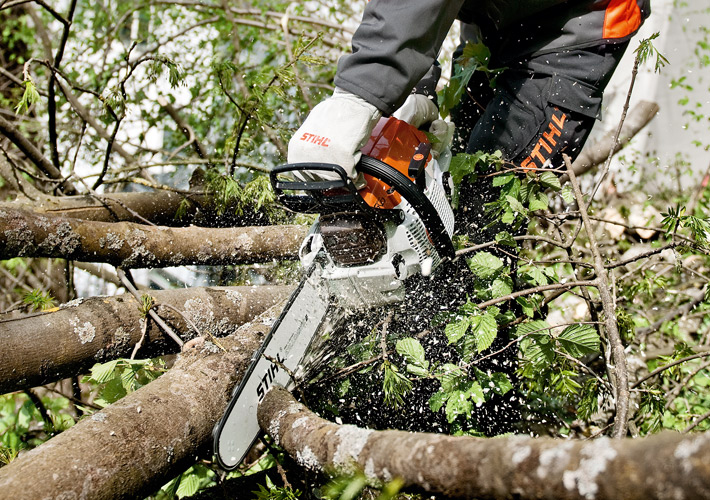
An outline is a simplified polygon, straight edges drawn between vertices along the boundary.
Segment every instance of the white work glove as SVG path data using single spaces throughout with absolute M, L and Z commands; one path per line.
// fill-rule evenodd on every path
M 407 98 L 404 103 L 392 116 L 400 120 L 404 121 L 417 128 L 421 127 L 424 123 L 432 122 L 438 118 L 438 109 L 433 100 L 421 94 L 410 94 Z
M 299 163 L 304 162 L 337 164 L 344 168 L 349 177 L 355 181 L 356 185 L 361 184 L 356 177 L 355 167 L 361 156 L 360 150 L 368 140 L 372 131 L 382 114 L 377 108 L 360 97 L 343 90 L 336 88 L 332 96 L 317 104 L 290 140 L 288 148 L 288 163 Z M 337 180 L 337 175 L 319 171 L 317 175 L 297 175 L 307 181 L 316 179 Z
M 429 129 L 429 133 L 436 137 L 437 140 L 432 144 L 432 151 L 436 158 L 443 151 L 451 146 L 452 141 L 455 130 L 455 124 L 438 119 L 433 121 Z

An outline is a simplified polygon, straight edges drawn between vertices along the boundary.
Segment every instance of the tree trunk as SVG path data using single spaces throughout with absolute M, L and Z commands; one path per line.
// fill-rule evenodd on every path
M 193 463 L 197 454 L 211 443 L 211 433 L 214 425 L 225 409 L 235 384 L 241 377 L 252 355 L 268 331 L 267 321 L 254 321 L 222 341 L 229 351 L 225 354 L 192 350 L 181 354 L 174 367 L 161 377 L 101 411 L 89 417 L 35 449 L 23 454 L 0 470 L 0 495 L 10 495 L 18 499 L 132 499 L 145 497 Z
M 407 486 L 420 488 L 428 492 L 463 498 L 524 499 L 644 499 L 707 498 L 710 487 L 710 435 L 684 435 L 668 432 L 641 439 L 612 440 L 607 438 L 584 441 L 571 441 L 520 436 L 487 439 L 394 431 L 372 431 L 349 425 L 338 425 L 320 418 L 295 400 L 287 390 L 276 388 L 267 393 L 258 410 L 260 424 L 301 466 L 318 471 L 349 470 L 360 469 L 372 480 L 382 483 L 398 476 Z
M 178 266 L 194 264 L 205 265 L 243 264 L 295 257 L 307 230 L 305 226 L 292 225 L 218 229 L 197 227 L 175 228 L 142 225 L 125 222 L 113 223 L 97 222 L 47 215 L 40 215 L 20 210 L 4 208 L 0 210 L 0 233 L 5 236 L 0 241 L 0 260 L 15 257 L 44 257 L 106 263 L 129 268 Z
M 95 363 L 123 357 L 129 357 L 135 345 L 141 339 L 144 316 L 139 309 L 140 304 L 131 294 L 108 297 L 96 297 L 74 301 L 54 311 L 0 322 L 0 394 L 33 387 L 85 372 Z M 157 313 L 185 340 L 198 336 L 184 318 L 171 309 L 159 305 L 167 304 L 181 311 L 200 331 L 200 335 L 210 334 L 221 337 L 232 333 L 245 323 L 286 297 L 292 287 L 245 287 L 190 288 L 182 290 L 150 291 L 150 295 L 155 299 Z M 144 358 L 180 351 L 178 345 L 161 331 L 154 321 L 148 321 L 146 337 L 138 354 Z

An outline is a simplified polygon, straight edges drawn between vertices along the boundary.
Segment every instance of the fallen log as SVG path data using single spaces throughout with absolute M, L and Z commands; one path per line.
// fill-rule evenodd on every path
M 213 426 L 224 411 L 236 382 L 240 380 L 251 357 L 266 334 L 273 319 L 269 313 L 220 341 L 228 349 L 227 354 L 207 349 L 188 351 L 180 355 L 176 363 L 166 374 L 110 406 L 82 420 L 73 427 L 38 447 L 21 455 L 0 470 L 0 498 L 10 494 L 13 499 L 36 499 L 53 498 L 95 500 L 144 498 L 195 462 L 196 456 L 210 444 Z M 271 311 L 278 313 L 278 306 Z
M 142 335 L 142 326 L 145 321 L 138 300 L 129 294 L 109 297 L 95 297 L 73 301 L 53 311 L 0 321 L 0 394 L 33 387 L 84 373 L 95 363 L 129 356 Z M 199 329 L 201 335 L 226 336 L 268 308 L 286 298 L 292 287 L 273 286 L 251 287 L 244 286 L 181 289 L 149 292 L 155 301 L 158 313 L 185 341 L 198 335 L 186 321 L 185 317 Z M 179 351 L 179 346 L 164 334 L 154 321 L 148 321 L 146 335 L 138 354 L 142 359 Z M 180 310 L 186 317 L 180 316 L 173 308 Z M 160 307 L 166 304 L 173 307 Z
M 710 489 L 710 434 L 686 435 L 667 432 L 640 439 L 613 440 L 608 438 L 578 441 L 520 436 L 492 438 L 456 437 L 445 435 L 396 431 L 373 431 L 349 425 L 338 425 L 320 418 L 294 399 L 286 389 L 276 388 L 267 393 L 258 410 L 259 423 L 300 465 L 314 471 L 337 472 L 363 471 L 373 482 L 382 484 L 398 476 L 408 486 L 451 497 L 501 499 L 614 499 L 635 500 L 683 498 L 706 498 Z
M 199 227 L 173 228 L 162 226 L 149 226 L 125 222 L 113 223 L 87 221 L 6 208 L 1 208 L 0 213 L 0 231 L 4 236 L 0 241 L 0 260 L 15 257 L 42 257 L 107 263 L 126 268 L 161 267 L 189 265 L 216 265 L 267 262 L 274 259 L 295 258 L 308 227 L 293 225 L 233 228 L 205 228 Z

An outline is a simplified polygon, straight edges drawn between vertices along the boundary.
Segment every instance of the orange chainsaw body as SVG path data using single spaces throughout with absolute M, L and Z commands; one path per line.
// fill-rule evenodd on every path
M 426 134 L 406 122 L 397 119 L 393 117 L 381 119 L 375 127 L 366 145 L 361 149 L 362 153 L 382 161 L 391 166 L 414 181 L 409 175 L 408 168 L 417 147 L 422 143 L 429 143 Z M 364 173 L 367 185 L 359 191 L 361 195 L 367 204 L 374 208 L 383 209 L 392 209 L 401 203 L 401 196 L 384 182 Z M 431 155 L 428 156 L 427 163 L 431 160 Z

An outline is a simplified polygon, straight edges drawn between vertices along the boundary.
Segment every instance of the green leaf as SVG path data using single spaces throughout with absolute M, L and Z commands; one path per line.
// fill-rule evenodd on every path
M 472 332 L 475 340 L 476 348 L 479 353 L 489 348 L 497 336 L 498 330 L 498 326 L 494 317 L 486 313 L 480 316 L 471 317 L 471 322 Z
M 40 100 L 40 96 L 32 80 L 27 80 L 23 82 L 25 87 L 23 95 L 17 105 L 15 109 L 16 114 L 23 114 L 27 112 L 32 105 Z
M 511 174 L 508 174 L 504 175 L 497 175 L 493 177 L 492 185 L 495 187 L 499 187 L 507 184 L 515 179 L 515 175 Z
M 490 377 L 494 385 L 493 389 L 497 394 L 503 395 L 513 389 L 513 385 L 508 376 L 504 373 L 500 372 L 496 372 Z
M 452 392 L 447 401 L 445 411 L 448 423 L 452 423 L 460 414 L 467 417 L 471 414 L 472 408 L 472 402 L 467 397 L 465 393 L 457 389 L 456 391 Z
M 546 321 L 542 320 L 533 320 L 521 324 L 517 327 L 516 332 L 516 336 L 522 336 L 531 333 L 550 336 L 551 335 L 550 326 Z
M 479 157 L 471 154 L 463 153 L 459 153 L 452 158 L 449 169 L 454 185 L 459 186 L 463 179 L 470 175 L 475 173 L 477 165 L 479 161 Z
M 443 392 L 450 393 L 455 390 L 465 377 L 464 371 L 456 365 L 449 363 L 443 365 L 437 374 L 437 378 L 439 378 Z
M 533 284 L 540 286 L 549 284 L 548 278 L 539 268 L 533 265 L 534 266 L 527 266 L 519 268 L 518 275 L 524 279 L 527 277 L 529 277 Z
M 495 237 L 495 241 L 499 244 L 508 246 L 517 249 L 518 245 L 516 241 L 513 236 L 509 232 L 505 231 L 500 231 L 502 232 L 497 233 Z
M 497 298 L 509 295 L 513 292 L 513 282 L 511 276 L 502 276 L 494 280 L 491 286 L 491 298 Z
M 476 404 L 480 404 L 485 402 L 485 396 L 482 388 L 480 383 L 472 380 L 465 392 L 466 396 L 470 399 Z
M 117 359 L 101 364 L 96 364 L 90 369 L 91 375 L 91 379 L 98 384 L 102 384 L 107 382 L 115 376 L 114 372 L 118 364 L 122 360 Z
M 408 363 L 406 367 L 407 372 L 419 377 L 426 377 L 430 375 L 428 368 L 428 362 L 426 362 L 427 367 Z
M 529 197 L 529 207 L 530 211 L 543 210 L 547 210 L 549 201 L 546 194 L 542 192 L 532 192 Z
M 588 420 L 598 409 L 598 383 L 595 379 L 591 378 L 584 384 L 583 388 L 582 395 L 577 406 L 577 416 L 584 420 Z
M 555 386 L 555 388 L 564 394 L 578 394 L 578 391 L 583 387 L 574 379 L 577 375 L 575 371 L 563 370 L 553 375 L 552 380 Z
M 457 321 L 453 321 L 447 324 L 445 328 L 445 334 L 450 344 L 456 343 L 464 336 L 468 329 L 470 325 L 470 318 L 463 318 Z
M 177 489 L 177 494 L 178 498 L 193 496 L 199 489 L 201 481 L 198 475 L 194 474 L 192 468 L 182 474 L 179 485 Z
M 516 297 L 516 302 L 520 305 L 522 309 L 524 314 L 529 317 L 533 317 L 535 312 L 535 307 L 533 302 L 529 299 L 525 297 Z
M 561 190 L 561 185 L 557 175 L 551 172 L 543 172 L 540 176 L 539 183 L 544 187 L 556 190 Z
M 385 362 L 383 365 L 384 372 L 383 385 L 384 400 L 387 405 L 397 408 L 404 404 L 404 396 L 412 390 L 412 382 L 391 363 Z
M 523 214 L 527 214 L 528 212 L 519 200 L 510 195 L 506 195 L 505 199 L 506 199 L 510 206 L 512 210 L 513 210 L 518 213 Z
M 405 338 L 397 341 L 396 346 L 396 352 L 403 356 L 407 362 L 424 368 L 429 366 L 425 358 L 425 354 L 424 349 L 419 341 L 413 338 Z
M 450 395 L 440 390 L 439 390 L 430 397 L 429 402 L 429 406 L 431 411 L 435 413 L 441 409 Z
M 561 348 L 573 357 L 580 357 L 584 355 L 594 353 L 599 351 L 600 343 L 600 338 L 595 328 L 591 325 L 572 325 L 567 328 L 556 338 Z
M 556 356 L 549 336 L 533 334 L 522 340 L 520 344 L 524 357 L 538 370 L 548 367 L 554 362 Z
M 573 203 L 575 199 L 572 187 L 568 184 L 564 184 L 566 185 L 562 188 L 561 195 L 564 201 L 569 204 Z
M 488 252 L 479 252 L 467 260 L 469 267 L 473 273 L 481 279 L 485 279 L 490 277 L 504 267 L 504 264 L 501 259 Z

